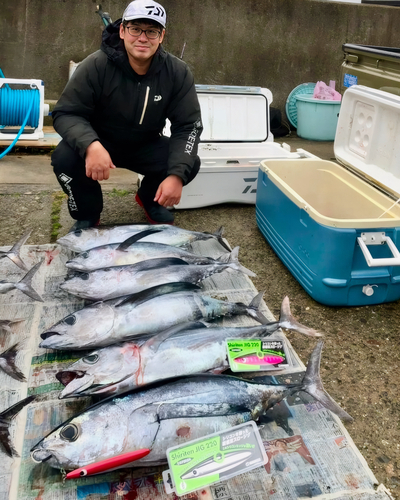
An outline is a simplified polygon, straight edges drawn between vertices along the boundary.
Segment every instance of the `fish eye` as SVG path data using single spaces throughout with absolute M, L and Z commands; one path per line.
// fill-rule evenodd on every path
M 87 356 L 83 358 L 83 361 L 89 364 L 95 364 L 99 359 L 99 355 L 97 354 L 93 354 L 88 356 Z
M 80 237 L 82 234 L 82 229 L 77 229 L 79 230 L 74 231 L 74 235 L 78 237 Z
M 89 278 L 89 273 L 82 273 L 80 277 L 81 277 L 82 280 L 88 280 Z
M 76 322 L 76 316 L 73 314 L 64 319 L 64 323 L 71 326 L 75 324 Z
M 74 424 L 67 424 L 60 432 L 60 437 L 66 441 L 72 442 L 76 440 L 79 436 L 79 431 L 78 427 Z
M 88 252 L 83 252 L 81 255 L 82 258 L 87 259 L 89 256 Z

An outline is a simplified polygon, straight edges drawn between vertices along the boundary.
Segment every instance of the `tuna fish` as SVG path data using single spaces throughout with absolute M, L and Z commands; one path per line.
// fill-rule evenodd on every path
M 31 234 L 32 230 L 26 231 L 19 241 L 8 251 L 0 251 L 0 259 L 7 257 L 15 263 L 19 267 L 24 270 L 28 271 L 27 267 L 20 257 L 20 252 L 21 248 L 25 243 Z
M 29 396 L 10 407 L 1 413 L 0 414 L 0 442 L 6 454 L 11 457 L 17 457 L 19 456 L 14 447 L 11 440 L 10 431 L 10 426 L 13 420 L 22 409 L 32 401 L 34 400 L 36 396 Z
M 43 300 L 37 292 L 33 288 L 31 284 L 33 276 L 36 273 L 42 262 L 38 262 L 35 266 L 31 268 L 28 272 L 19 282 L 15 283 L 2 280 L 0 282 L 0 293 L 3 294 L 8 292 L 14 289 L 18 289 L 33 299 L 37 301 L 43 302 Z
M 229 338 L 263 338 L 274 332 L 283 324 L 292 330 L 312 336 L 319 336 L 317 332 L 298 323 L 291 315 L 287 296 L 282 303 L 280 320 L 264 325 L 249 327 L 212 327 L 202 322 L 180 324 L 156 335 L 145 341 L 133 341 L 120 343 L 94 351 L 75 362 L 65 370 L 56 374 L 57 379 L 66 387 L 59 395 L 60 399 L 77 396 L 100 395 L 115 395 L 133 388 L 166 378 L 206 372 L 220 373 L 229 367 L 225 341 Z
M 187 246 L 196 241 L 201 241 L 213 239 L 219 242 L 223 248 L 230 251 L 230 249 L 224 241 L 222 237 L 223 231 L 222 227 L 213 234 L 212 233 L 188 231 L 175 226 L 161 225 L 133 224 L 135 225 L 124 225 L 107 228 L 98 227 L 72 232 L 58 239 L 57 243 L 75 252 L 83 252 L 92 248 L 105 245 L 124 242 L 126 239 L 143 231 L 151 230 L 149 231 L 159 230 L 159 232 L 151 235 L 144 235 L 143 240 L 147 242 L 154 242 L 167 244 L 175 246 Z
M 302 383 L 290 385 L 269 385 L 224 375 L 195 375 L 183 378 L 171 379 L 101 401 L 63 423 L 30 449 L 32 460 L 42 462 L 59 469 L 71 470 L 130 451 L 146 448 L 151 450 L 149 454 L 132 464 L 136 466 L 155 465 L 166 462 L 166 449 L 251 420 L 257 421 L 268 409 L 288 396 L 300 391 L 305 391 L 343 419 L 351 420 L 350 416 L 325 392 L 319 374 L 320 359 L 322 346 L 321 341 L 312 354 Z
M 215 262 L 213 258 L 197 255 L 183 248 L 161 243 L 138 241 L 138 236 L 134 235 L 122 243 L 113 244 L 97 247 L 79 254 L 66 263 L 67 268 L 80 271 L 89 272 L 99 269 L 109 267 L 131 265 L 146 260 L 157 258 L 175 257 L 181 259 L 189 264 L 211 264 Z M 226 252 L 216 260 L 222 262 L 226 262 L 230 255 Z
M 202 292 L 198 286 L 186 283 L 172 283 L 167 285 L 157 286 L 134 295 L 119 299 L 95 303 L 73 313 L 57 323 L 41 334 L 42 341 L 39 347 L 63 350 L 76 349 L 89 349 L 106 346 L 118 342 L 134 338 L 142 334 L 155 334 L 180 323 L 196 321 L 202 319 L 208 321 L 221 316 L 246 314 L 261 323 L 269 323 L 259 310 L 263 293 L 259 293 L 248 306 L 242 303 L 229 302 L 212 298 L 207 294 Z
M 23 382 L 27 381 L 24 374 L 19 370 L 15 364 L 15 360 L 18 350 L 18 344 L 16 344 L 0 354 L 0 369 L 8 375 L 14 379 Z
M 238 271 L 250 276 L 256 276 L 253 272 L 242 266 L 238 261 L 238 246 L 231 253 L 227 262 L 215 261 L 211 264 L 203 265 L 188 264 L 180 258 L 167 258 L 153 259 L 128 266 L 120 266 L 101 269 L 88 273 L 81 273 L 77 272 L 60 285 L 60 288 L 78 297 L 90 300 L 106 300 L 140 292 L 154 286 L 176 282 L 184 282 L 197 284 L 216 273 L 220 273 L 228 269 Z

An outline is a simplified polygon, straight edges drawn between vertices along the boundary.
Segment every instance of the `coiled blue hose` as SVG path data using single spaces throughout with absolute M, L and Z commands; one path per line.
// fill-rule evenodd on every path
M 26 125 L 36 128 L 39 122 L 40 104 L 40 93 L 38 89 L 30 89 L 26 90 L 12 89 L 7 84 L 0 88 L 0 125 L 5 126 L 21 126 L 19 131 L 13 142 L 9 145 L 7 149 L 0 154 L 0 159 L 4 157 L 14 146 L 23 132 Z M 0 77 L 5 78 L 3 73 L 0 68 Z

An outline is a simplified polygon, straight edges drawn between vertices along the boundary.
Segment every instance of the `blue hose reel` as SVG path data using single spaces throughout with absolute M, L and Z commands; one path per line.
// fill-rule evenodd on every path
M 34 80 L 5 78 L 0 69 L 0 141 L 12 141 L 9 147 L 0 154 L 0 158 L 6 155 L 16 143 L 19 139 L 32 141 L 44 138 L 43 127 L 43 117 L 49 113 L 49 106 L 44 104 L 44 83 L 40 80 Z M 15 85 L 28 88 L 11 88 L 10 85 Z M 19 130 L 14 127 L 20 127 Z

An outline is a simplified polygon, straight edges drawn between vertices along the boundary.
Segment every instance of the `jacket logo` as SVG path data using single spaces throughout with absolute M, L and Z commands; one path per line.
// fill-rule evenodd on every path
M 160 95 L 155 95 L 154 98 L 154 102 L 157 102 L 161 100 L 162 98 L 162 96 Z

